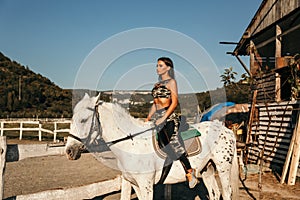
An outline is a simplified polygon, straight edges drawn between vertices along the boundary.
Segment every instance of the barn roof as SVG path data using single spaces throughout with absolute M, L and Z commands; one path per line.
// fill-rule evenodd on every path
M 248 55 L 248 47 L 250 40 L 257 40 L 265 44 L 269 42 L 275 41 L 275 36 L 274 32 L 275 32 L 276 25 L 279 25 L 283 30 L 282 34 L 286 34 L 292 31 L 297 30 L 299 31 L 300 25 L 294 21 L 299 21 L 300 15 L 300 0 L 263 0 L 257 11 L 245 31 L 234 50 L 234 55 Z

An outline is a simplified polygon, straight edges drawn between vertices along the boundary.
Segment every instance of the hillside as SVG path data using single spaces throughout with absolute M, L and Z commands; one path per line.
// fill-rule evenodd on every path
M 87 92 L 91 95 L 96 95 L 97 91 L 81 90 L 72 91 L 60 88 L 47 78 L 30 70 L 29 68 L 21 65 L 15 61 L 12 61 L 0 52 L 0 101 L 0 118 L 33 118 L 31 117 L 49 118 L 72 117 L 72 102 L 74 106 Z M 101 93 L 101 100 L 121 103 L 134 117 L 145 118 L 151 105 L 152 98 L 149 91 L 105 91 Z M 218 88 L 215 90 L 192 94 L 179 94 L 180 107 L 178 107 L 185 116 L 192 117 L 196 115 L 198 105 L 201 111 L 203 111 L 211 106 L 212 102 L 211 98 L 213 98 L 213 104 L 224 102 L 224 96 L 223 89 Z M 226 100 L 238 103 L 247 103 L 249 100 L 249 85 L 242 84 L 238 82 L 225 88 L 227 97 Z
M 35 73 L 28 68 L 23 66 L 16 62 L 9 59 L 0 52 L 0 97 L 0 118 L 15 117 L 71 117 L 71 103 L 72 94 L 70 90 L 63 90 L 52 82 L 47 78 Z

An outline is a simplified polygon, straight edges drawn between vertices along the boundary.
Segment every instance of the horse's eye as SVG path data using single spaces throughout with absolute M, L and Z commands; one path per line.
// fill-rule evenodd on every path
M 88 119 L 83 119 L 79 122 L 82 123 L 86 123 Z

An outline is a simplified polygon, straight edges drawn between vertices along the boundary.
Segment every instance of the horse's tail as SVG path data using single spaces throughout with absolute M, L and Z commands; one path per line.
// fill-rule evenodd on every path
M 234 155 L 232 163 L 231 174 L 231 181 L 232 195 L 232 199 L 234 200 L 238 200 L 239 198 L 239 168 L 237 154 L 237 150 L 235 147 Z

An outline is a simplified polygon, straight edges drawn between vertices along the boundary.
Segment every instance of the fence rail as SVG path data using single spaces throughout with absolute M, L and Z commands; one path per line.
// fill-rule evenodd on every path
M 51 200 L 70 199 L 74 200 L 87 199 L 91 199 L 101 195 L 109 194 L 113 192 L 121 191 L 121 175 L 115 175 L 117 176 L 109 180 L 105 179 L 99 182 L 92 183 L 85 185 L 73 187 L 52 189 L 30 194 L 17 195 L 8 199 L 27 200 L 33 200 L 44 199 Z M 63 155 L 64 153 L 65 146 L 48 146 L 47 144 L 21 145 L 7 145 L 6 140 L 6 136 L 0 136 L 0 199 L 3 199 L 4 195 L 4 178 L 5 168 L 6 162 L 12 162 L 21 160 L 26 158 L 33 157 L 37 157 L 53 155 Z
M 57 142 L 57 134 L 60 133 L 70 133 L 70 130 L 71 120 L 69 119 L 21 119 L 0 119 L 0 135 L 3 136 L 5 135 L 4 131 L 19 131 L 19 139 L 22 140 L 24 130 L 25 131 L 39 132 L 38 133 L 39 142 L 40 141 L 42 141 L 42 133 L 48 133 L 53 134 L 53 142 Z M 46 128 L 42 126 L 45 124 L 50 124 L 52 125 L 52 129 Z M 68 128 L 60 128 L 61 123 L 62 124 L 68 124 Z M 35 126 L 33 127 L 25 127 L 29 125 L 30 126 Z M 6 126 L 10 124 L 10 128 Z

